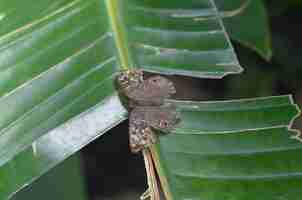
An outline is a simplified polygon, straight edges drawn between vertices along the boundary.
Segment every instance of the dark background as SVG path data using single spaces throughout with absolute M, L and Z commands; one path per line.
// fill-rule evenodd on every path
M 176 76 L 171 78 L 175 83 L 177 88 L 177 95 L 175 98 L 183 99 L 204 100 L 251 98 L 265 96 L 287 94 L 293 94 L 296 102 L 302 107 L 302 84 L 301 49 L 302 42 L 300 38 L 302 34 L 301 24 L 302 18 L 301 6 L 290 6 L 274 1 L 267 1 L 267 5 L 269 16 L 273 47 L 273 58 L 269 63 L 254 52 L 234 42 L 234 45 L 241 64 L 245 70 L 241 75 L 231 75 L 221 80 L 213 80 L 185 78 Z M 89 199 L 121 200 L 138 199 L 139 195 L 147 188 L 144 165 L 142 156 L 130 154 L 128 147 L 128 122 L 126 121 L 110 131 L 99 139 L 85 147 L 81 152 L 83 162 L 83 166 L 87 190 L 89 194 Z M 296 128 L 302 129 L 302 122 L 298 119 L 295 124 Z

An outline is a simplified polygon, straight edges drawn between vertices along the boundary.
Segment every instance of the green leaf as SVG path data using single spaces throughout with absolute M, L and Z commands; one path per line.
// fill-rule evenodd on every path
M 301 195 L 302 173 L 302 163 L 300 157 L 302 150 L 302 144 L 298 141 L 290 138 L 290 134 L 297 134 L 289 128 L 293 120 L 298 114 L 298 109 L 289 96 L 215 102 L 175 102 L 181 112 L 182 122 L 173 134 L 165 135 L 160 138 L 160 143 L 157 147 L 157 164 L 164 187 L 169 191 L 170 198 L 176 200 L 192 199 L 197 200 L 214 200 L 218 199 L 231 200 L 250 200 L 254 199 L 265 200 L 270 200 L 282 198 L 290 200 L 299 200 Z
M 219 18 L 217 9 L 212 0 L 191 0 L 187 1 L 179 0 L 170 1 L 154 0 L 130 0 L 128 1 L 120 1 L 125 10 L 123 12 L 128 15 L 125 15 L 128 40 L 131 45 L 131 51 L 136 66 L 152 72 L 157 72 L 169 74 L 187 75 L 196 77 L 219 78 L 231 73 L 238 73 L 242 71 L 223 27 L 221 19 Z
M 126 112 L 121 104 L 120 104 L 117 96 L 113 96 L 105 102 L 73 119 L 44 135 L 35 141 L 32 146 L 27 147 L 27 149 L 17 155 L 10 161 L 0 167 L 0 200 L 5 199 L 10 196 L 15 192 L 28 185 L 52 168 L 101 135 L 106 131 L 119 123 L 126 118 Z M 124 115 L 119 114 L 124 112 Z M 101 117 L 106 115 L 106 118 Z
M 51 200 L 55 199 L 59 200 L 64 199 L 83 200 L 87 200 L 87 196 L 85 191 L 85 187 L 81 169 L 80 155 L 76 155 L 68 159 L 58 166 L 52 170 L 45 176 L 30 186 L 26 188 L 13 197 L 12 200 L 22 200 L 27 199 L 38 200 L 36 199 Z
M 104 4 L 96 1 L 62 1 L 56 4 L 49 1 L 40 2 L 35 7 L 31 7 L 22 14 L 34 16 L 24 23 L 23 15 L 17 11 L 24 10 L 25 5 L 19 4 L 19 1 L 6 1 L 7 17 L 2 20 L 7 26 L 1 27 L 0 48 L 0 72 L 0 108 L 2 112 L 0 119 L 0 166 L 10 159 L 17 153 L 27 147 L 36 139 L 62 123 L 112 96 L 115 91 L 113 84 L 113 74 L 119 70 L 116 57 L 114 40 L 108 33 L 108 19 Z M 17 14 L 21 18 L 14 19 Z
M 115 73 L 122 69 L 137 67 L 156 72 L 202 77 L 219 78 L 231 73 L 238 73 L 242 70 L 223 27 L 216 8 L 211 0 L 191 1 L 186 2 L 178 0 L 171 4 L 163 1 L 133 0 L 126 2 L 122 0 L 62 0 L 54 1 L 48 0 L 32 1 L 2 0 L 0 11 L 0 108 L 2 112 L 0 119 L 0 199 L 5 199 L 13 193 L 25 186 L 99 136 L 126 118 L 126 112 L 121 105 L 116 95 L 113 81 Z
M 270 27 L 268 21 L 268 15 L 264 4 L 262 0 L 231 0 L 227 1 L 221 0 L 214 0 L 217 2 L 220 11 L 222 15 L 226 14 L 227 15 L 232 14 L 230 15 L 235 15 L 231 17 L 227 16 L 224 17 L 224 22 L 226 29 L 230 36 L 233 40 L 237 41 L 243 45 L 254 50 L 266 60 L 270 60 L 272 56 L 272 49 Z

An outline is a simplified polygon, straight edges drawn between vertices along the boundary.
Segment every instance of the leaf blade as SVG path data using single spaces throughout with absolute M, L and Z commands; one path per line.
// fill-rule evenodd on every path
M 86 145 L 106 132 L 110 128 L 115 126 L 126 119 L 126 111 L 120 103 L 118 97 L 114 96 L 109 98 L 102 102 L 103 106 L 97 106 L 62 125 L 52 130 L 35 141 L 34 147 L 31 146 L 19 153 L 10 161 L 0 167 L 0 176 L 2 177 L 0 181 L 0 199 L 6 199 L 24 187 L 70 156 Z M 101 117 L 106 115 L 106 121 Z M 27 165 L 26 169 L 22 168 Z
M 69 150 L 65 149 L 66 153 L 52 162 L 46 162 L 49 155 L 45 153 L 39 161 L 32 156 L 34 152 L 48 152 L 40 145 L 52 143 L 51 133 L 60 129 L 53 129 L 64 123 L 90 108 L 103 101 L 116 98 L 113 82 L 114 74 L 120 70 L 121 58 L 129 58 L 120 50 L 122 45 L 116 43 L 127 42 L 126 39 L 117 39 L 112 28 L 111 19 L 104 1 L 63 0 L 55 2 L 44 0 L 27 10 L 22 8 L 29 6 L 15 0 L 11 1 L 5 1 L 1 22 L 7 24 L 0 29 L 0 91 L 0 106 L 5 114 L 0 117 L 0 147 L 4 149 L 0 154 L 0 172 L 3 177 L 2 186 L 3 196 L 8 195 L 24 186 L 76 151 L 100 134 L 95 132 L 94 137 L 82 136 L 82 140 L 73 148 Z M 241 71 L 239 64 L 221 24 L 221 20 L 214 18 L 219 14 L 210 0 L 203 0 L 200 6 L 207 8 L 197 17 L 215 17 L 205 21 L 205 27 L 199 27 L 197 31 L 202 30 L 208 35 L 210 30 L 220 29 L 209 38 L 214 44 L 208 43 L 201 50 L 213 49 L 211 52 L 205 51 L 200 52 L 193 48 L 196 54 L 189 52 L 189 56 L 195 59 L 194 64 L 210 56 L 213 60 L 206 59 L 204 70 L 193 65 L 184 70 L 179 66 L 175 65 L 170 69 L 161 67 L 162 72 L 173 71 L 177 74 L 182 74 L 201 77 L 219 78 L 229 73 L 236 73 Z M 38 163 L 27 172 L 20 170 L 20 179 L 16 178 L 16 182 L 9 180 L 4 172 L 9 175 L 17 173 L 16 162 L 25 165 L 27 157 L 22 157 L 24 153 L 29 155 L 28 159 Z M 120 109 L 119 101 L 115 101 L 116 117 L 106 126 L 108 128 L 124 119 L 125 111 Z M 201 38 L 202 34 L 196 34 L 187 30 L 184 36 L 188 43 L 180 48 L 194 46 L 193 40 L 199 37 L 199 42 L 206 41 Z M 135 57 L 136 53 L 132 48 L 133 43 L 129 43 L 127 47 L 132 50 L 128 62 L 131 63 L 131 57 Z M 196 28 L 198 23 L 192 22 L 189 27 L 191 31 Z M 70 137 L 71 141 L 57 145 L 64 149 L 64 145 L 70 144 L 74 141 Z M 135 33 L 128 30 L 124 35 L 133 37 Z M 123 1 L 117 1 L 120 11 L 127 7 L 121 7 Z M 227 51 L 219 52 L 218 47 L 227 47 Z M 172 22 L 177 26 L 181 25 L 182 20 Z M 64 135 L 55 135 L 60 140 L 64 140 Z M 170 45 L 171 41 L 166 40 L 165 45 Z M 178 6 L 184 6 L 182 2 L 178 1 Z M 168 54 L 168 60 L 164 58 L 165 62 L 172 58 Z M 164 2 L 156 2 L 166 6 Z M 162 34 L 157 39 L 162 40 Z M 181 56 L 187 56 L 180 51 Z M 120 12 L 127 18 L 127 14 Z M 120 13 L 112 13 L 116 16 Z M 122 21 L 115 20 L 120 24 Z M 33 150 L 31 146 L 34 141 Z M 178 37 L 176 33 L 174 39 Z
M 40 2 L 38 6 L 30 10 L 37 19 L 30 18 L 25 20 L 17 21 L 14 26 L 4 26 L 0 40 L 1 45 L 0 56 L 2 61 L 0 65 L 0 75 L 1 79 L 0 88 L 0 106 L 3 112 L 0 118 L 0 145 L 2 150 L 0 154 L 0 166 L 11 159 L 15 155 L 31 145 L 31 143 L 55 127 L 95 105 L 103 99 L 114 95 L 115 89 L 113 83 L 114 75 L 119 69 L 117 61 L 114 40 L 108 33 L 108 23 L 106 10 L 103 2 L 95 1 L 64 1 L 58 3 Z M 16 11 L 22 8 L 13 3 L 6 6 L 15 6 Z M 49 10 L 41 13 L 41 9 L 49 6 Z M 6 20 L 13 20 L 13 16 L 8 15 Z
M 168 180 L 169 184 L 168 186 L 172 192 L 172 199 L 209 199 L 209 200 L 222 198 L 229 199 L 254 199 L 256 195 L 258 199 L 274 199 L 276 196 L 281 195 L 290 199 L 297 199 L 296 195 L 299 190 L 298 183 L 301 182 L 302 166 L 298 156 L 301 152 L 302 146 L 300 142 L 296 140 L 290 139 L 290 135 L 296 134 L 290 128 L 293 119 L 297 117 L 299 113 L 297 106 L 293 104 L 292 100 L 290 96 L 282 96 L 280 97 L 251 99 L 240 101 L 204 102 L 202 103 L 188 102 L 175 102 L 180 104 L 180 112 L 191 110 L 191 118 L 183 115 L 183 124 L 172 134 L 160 137 L 160 142 L 156 147 L 156 152 L 158 159 L 157 163 L 165 175 L 164 179 Z M 258 118 L 262 118 L 262 116 L 252 117 L 253 112 L 248 112 L 250 124 L 244 124 L 239 127 L 227 126 L 221 127 L 209 126 L 204 132 L 204 122 L 198 117 L 196 117 L 200 122 L 198 130 L 195 124 L 190 123 L 194 115 L 194 112 L 202 113 L 206 110 L 214 112 L 232 112 L 235 110 L 248 110 L 252 108 L 258 110 L 265 109 L 266 114 L 271 114 L 271 119 L 259 124 L 253 122 Z M 289 105 L 293 111 L 289 113 L 281 120 L 274 114 L 281 112 L 284 105 Z M 224 118 L 225 116 L 217 114 L 216 126 L 219 126 L 221 121 L 219 118 Z M 229 104 L 226 111 L 219 106 Z M 266 107 L 273 108 L 278 108 L 277 110 L 271 109 L 267 111 Z M 189 130 L 194 126 L 194 132 Z M 184 128 L 185 122 L 189 124 Z M 264 194 L 259 197 L 259 193 Z M 294 196 L 292 192 L 296 192 Z
M 242 71 L 228 37 L 223 27 L 221 19 L 218 17 L 218 13 L 214 3 L 210 0 L 184 2 L 182 1 L 176 1 L 172 4 L 161 3 L 160 1 L 137 1 L 133 0 L 122 4 L 125 9 L 124 13 L 129 13 L 125 20 L 127 27 L 128 38 L 134 58 L 134 62 L 138 67 L 148 71 L 160 73 L 181 75 L 210 78 L 220 78 L 228 74 L 239 73 Z

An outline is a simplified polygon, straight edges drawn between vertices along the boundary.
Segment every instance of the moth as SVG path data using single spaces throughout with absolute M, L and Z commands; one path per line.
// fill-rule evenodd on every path
M 153 144 L 157 143 L 157 136 L 153 130 L 159 130 L 163 132 L 170 132 L 180 120 L 179 114 L 174 106 L 170 104 L 167 104 L 162 106 L 139 106 L 133 109 L 130 114 L 129 119 L 129 145 L 132 152 L 136 153 L 152 145 Z
M 123 72 L 118 76 L 117 81 L 120 88 L 121 93 L 125 95 L 130 101 L 129 106 L 134 108 L 136 105 L 143 106 L 158 106 L 163 104 L 165 99 L 169 98 L 169 97 L 177 92 L 174 86 L 173 82 L 164 77 L 160 76 L 153 76 L 145 80 L 143 78 L 143 71 L 139 70 L 129 70 L 124 72 Z
M 162 76 L 153 76 L 147 79 L 144 79 L 144 75 L 142 70 L 128 70 L 120 73 L 117 77 L 117 82 L 120 93 L 121 93 L 129 99 L 128 105 L 130 114 L 129 115 L 129 145 L 132 152 L 136 153 L 149 146 L 157 142 L 157 136 L 154 132 L 155 128 L 164 132 L 168 132 L 172 130 L 175 125 L 180 121 L 180 117 L 174 106 L 170 104 L 165 104 L 164 101 L 176 92 L 173 82 Z

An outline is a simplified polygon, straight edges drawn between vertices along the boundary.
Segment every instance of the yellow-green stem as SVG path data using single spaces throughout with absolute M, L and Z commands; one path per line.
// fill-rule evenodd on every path
M 131 61 L 130 54 L 128 50 L 128 48 L 126 36 L 124 29 L 124 25 L 120 16 L 119 13 L 120 10 L 118 2 L 120 0 L 106 0 L 107 11 L 109 16 L 112 29 L 116 44 L 118 51 L 121 67 L 124 70 L 128 69 L 133 68 L 133 64 Z
M 152 159 L 156 168 L 156 170 L 158 174 L 163 191 L 165 196 L 167 200 L 173 200 L 172 194 L 169 186 L 168 181 L 160 163 L 159 158 L 159 153 L 157 149 L 156 145 L 154 145 L 150 147 L 150 151 L 152 156 Z

